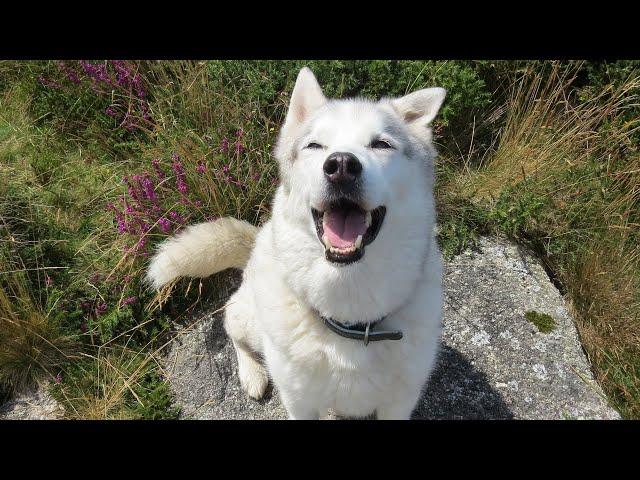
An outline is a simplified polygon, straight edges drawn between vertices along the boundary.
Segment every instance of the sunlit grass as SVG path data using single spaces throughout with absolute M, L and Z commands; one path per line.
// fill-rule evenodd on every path
M 515 81 L 505 110 L 507 117 L 495 149 L 480 162 L 450 173 L 441 189 L 443 200 L 467 206 L 467 210 L 480 217 L 479 223 L 484 230 L 504 233 L 532 246 L 563 286 L 572 305 L 583 344 L 593 365 L 594 373 L 615 405 L 627 417 L 640 418 L 640 277 L 640 154 L 633 138 L 640 125 L 639 119 L 624 121 L 626 109 L 637 107 L 640 77 L 630 77 L 617 90 L 607 85 L 602 91 L 587 99 L 579 99 L 569 94 L 573 78 L 571 70 L 560 70 L 559 64 L 552 64 L 544 76 L 538 72 L 528 72 Z M 454 218 L 465 212 L 459 208 L 451 212 Z M 459 223 L 463 226 L 470 224 L 467 220 Z M 448 224 L 456 224 L 448 217 Z

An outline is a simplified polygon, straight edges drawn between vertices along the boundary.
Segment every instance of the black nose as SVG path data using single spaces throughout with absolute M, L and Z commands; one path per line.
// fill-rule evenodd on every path
M 334 152 L 324 161 L 323 170 L 327 178 L 331 183 L 344 184 L 349 184 L 354 182 L 359 176 L 362 170 L 362 165 L 355 155 L 345 152 Z

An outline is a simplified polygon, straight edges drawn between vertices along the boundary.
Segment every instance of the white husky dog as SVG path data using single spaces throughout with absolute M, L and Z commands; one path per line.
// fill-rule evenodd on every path
M 332 410 L 339 415 L 362 418 L 375 412 L 378 419 L 409 419 L 435 362 L 441 330 L 442 294 L 441 287 L 442 263 L 434 232 L 435 214 L 433 194 L 435 152 L 430 126 L 447 93 L 441 88 L 423 89 L 400 98 L 372 101 L 361 99 L 327 100 L 311 70 L 303 68 L 299 73 L 275 151 L 279 163 L 281 182 L 275 195 L 271 219 L 259 230 L 247 223 L 229 218 L 191 226 L 161 245 L 149 267 L 148 280 L 157 288 L 181 276 L 204 277 L 230 267 L 244 269 L 243 282 L 226 307 L 224 326 L 236 349 L 240 384 L 251 398 L 263 397 L 270 377 L 291 419 L 318 419 Z

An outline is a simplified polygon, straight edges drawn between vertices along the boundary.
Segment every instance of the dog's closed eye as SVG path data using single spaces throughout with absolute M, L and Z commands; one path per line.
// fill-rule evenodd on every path
M 393 149 L 392 145 L 385 141 L 384 140 L 376 139 L 371 142 L 370 147 L 370 148 L 377 149 Z
M 303 148 L 310 149 L 320 149 L 324 148 L 323 146 L 315 142 L 312 142 L 310 143 Z

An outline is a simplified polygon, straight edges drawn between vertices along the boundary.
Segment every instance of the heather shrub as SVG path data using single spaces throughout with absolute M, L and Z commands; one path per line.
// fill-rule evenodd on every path
M 113 156 L 132 154 L 139 141 L 145 141 L 145 135 L 152 123 L 149 107 L 149 97 L 143 74 L 146 63 L 129 61 L 82 61 L 39 62 L 31 65 L 33 98 L 31 109 L 38 124 L 50 126 L 73 141 L 94 147 L 94 151 L 110 157 L 107 161 L 113 161 Z
M 441 141 L 453 149 L 456 142 L 465 143 L 464 137 L 470 135 L 473 119 L 488 106 L 492 95 L 477 72 L 473 61 L 396 61 L 384 60 L 362 61 L 301 61 L 276 61 L 262 60 L 258 61 L 210 61 L 209 68 L 213 77 L 217 78 L 220 86 L 225 92 L 232 91 L 248 101 L 257 102 L 266 115 L 278 123 L 286 110 L 287 96 L 291 91 L 298 71 L 303 66 L 308 65 L 317 77 L 326 95 L 333 97 L 364 96 L 375 98 L 386 96 L 400 96 L 422 88 L 440 85 L 448 90 L 448 96 L 436 122 L 436 130 L 441 132 Z

